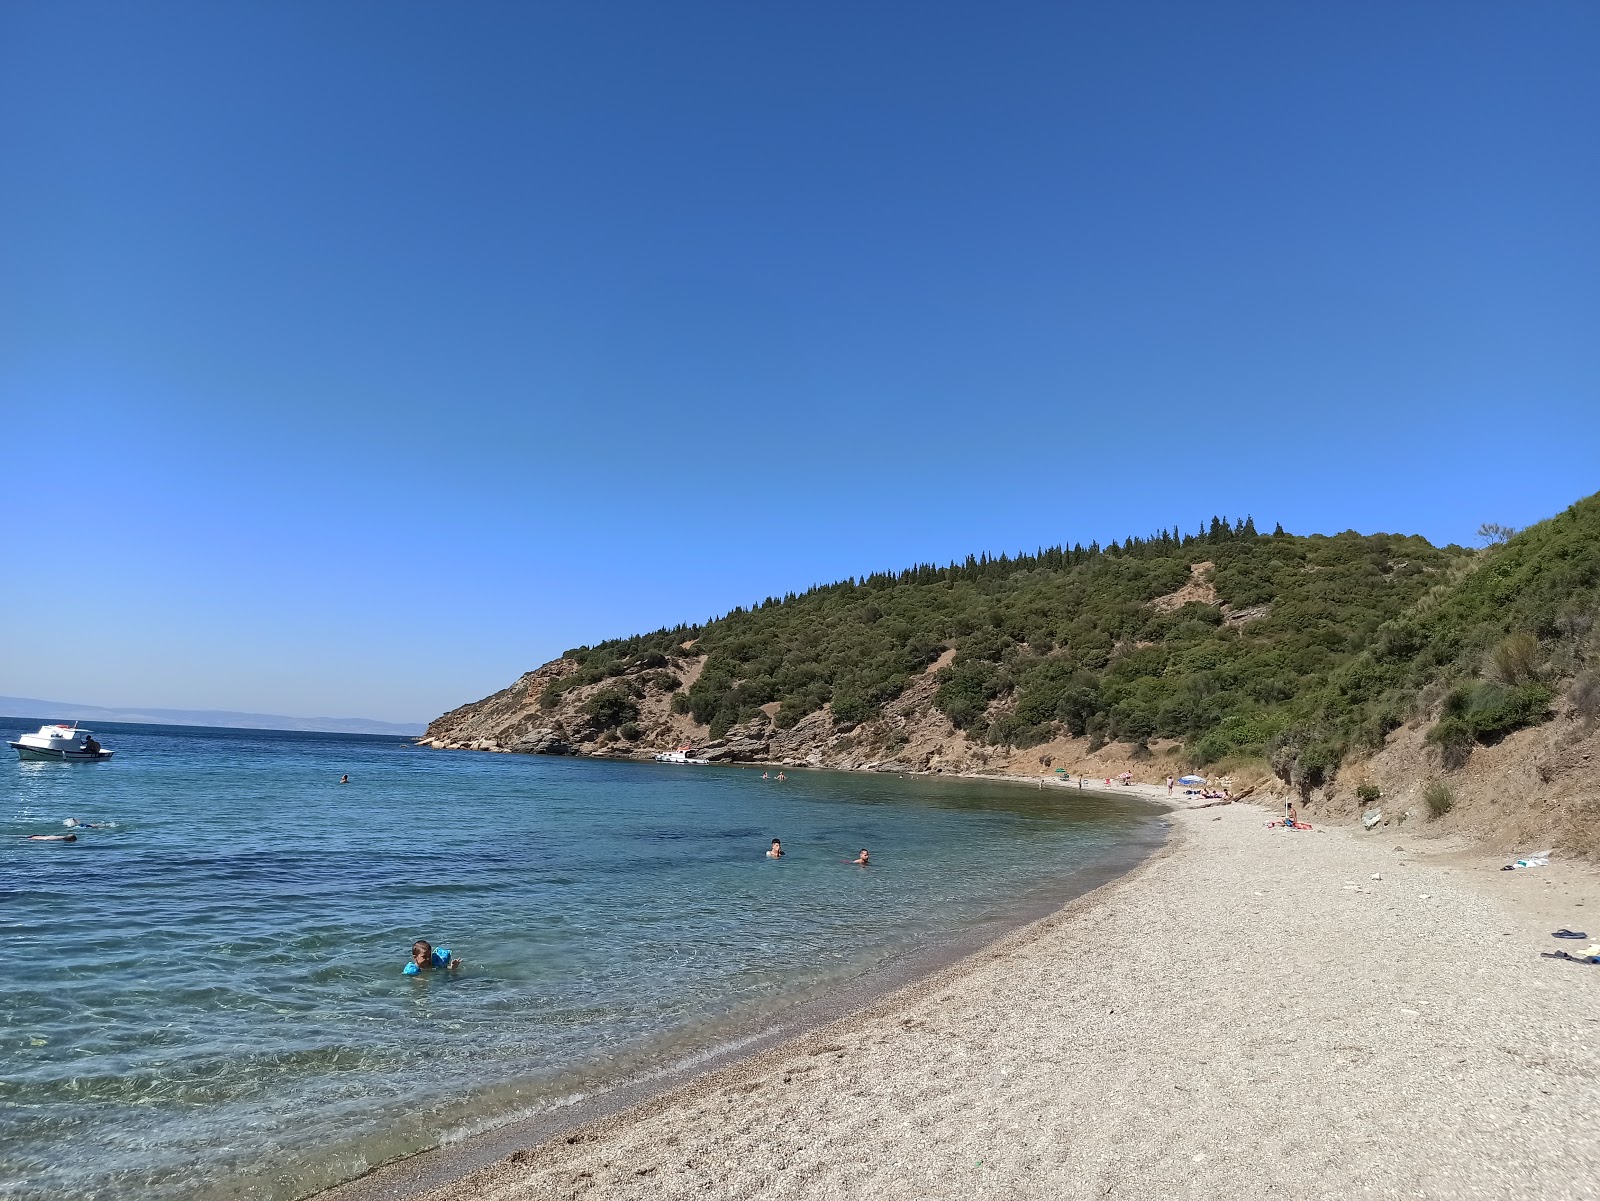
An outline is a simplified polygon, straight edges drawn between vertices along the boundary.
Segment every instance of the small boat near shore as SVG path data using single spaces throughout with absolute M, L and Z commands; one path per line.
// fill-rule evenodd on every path
M 669 752 L 658 753 L 653 756 L 654 760 L 660 762 L 702 765 L 709 765 L 710 761 L 706 759 L 691 757 L 692 748 L 688 744 Z
M 36 734 L 25 734 L 8 743 L 22 759 L 81 761 L 108 761 L 115 752 L 103 748 L 90 731 L 81 729 L 74 724 L 57 723 L 42 726 Z

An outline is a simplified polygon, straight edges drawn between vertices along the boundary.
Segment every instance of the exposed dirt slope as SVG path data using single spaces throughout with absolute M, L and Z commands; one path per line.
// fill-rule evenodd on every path
M 1475 747 L 1463 768 L 1446 771 L 1437 748 L 1424 741 L 1430 723 L 1418 720 L 1390 735 L 1384 748 L 1366 761 L 1346 764 L 1331 786 L 1314 790 L 1302 809 L 1308 817 L 1352 822 L 1370 811 L 1383 814 L 1372 829 L 1375 835 L 1399 827 L 1460 835 L 1509 855 L 1550 848 L 1571 856 L 1600 859 L 1600 726 L 1568 710 L 1542 725 L 1517 731 L 1495 745 Z M 1450 789 L 1450 809 L 1435 816 L 1424 795 L 1437 782 Z M 1364 783 L 1379 786 L 1383 795 L 1369 806 L 1359 801 L 1355 790 Z

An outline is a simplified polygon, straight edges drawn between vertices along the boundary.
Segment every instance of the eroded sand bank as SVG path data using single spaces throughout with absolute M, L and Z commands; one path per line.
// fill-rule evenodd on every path
M 1558 924 L 1600 933 L 1600 889 L 1589 873 L 1490 873 L 1488 863 L 1427 863 L 1395 836 L 1268 830 L 1261 808 L 1240 805 L 1176 813 L 1173 846 L 1133 874 L 981 954 L 804 1039 L 425 1194 L 433 1201 L 602 1198 L 1329 1197 L 1600 1197 L 1600 968 L 1539 958 Z

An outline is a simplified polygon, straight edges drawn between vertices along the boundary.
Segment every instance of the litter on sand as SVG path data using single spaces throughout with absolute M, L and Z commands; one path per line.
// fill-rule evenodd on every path
M 1382 819 L 1382 810 L 1372 810 L 1362 817 L 1362 824 L 1365 829 L 1370 830 L 1374 828 Z
M 1570 954 L 1566 951 L 1540 952 L 1541 957 L 1562 960 L 1567 960 L 1578 963 L 1600 965 L 1600 948 L 1589 948 L 1597 953 L 1592 955 L 1586 954 Z
M 1516 860 L 1511 866 L 1512 869 L 1521 868 L 1530 868 L 1548 866 L 1552 850 L 1547 849 Z

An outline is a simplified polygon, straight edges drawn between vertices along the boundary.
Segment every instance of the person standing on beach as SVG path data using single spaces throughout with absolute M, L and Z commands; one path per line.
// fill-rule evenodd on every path
M 1172 794 L 1174 786 L 1174 778 L 1169 775 L 1166 780 L 1167 792 L 1169 796 Z
M 781 841 L 777 838 L 773 838 L 771 842 L 771 848 L 766 852 L 766 856 L 770 859 L 781 859 L 784 853 L 781 845 Z

